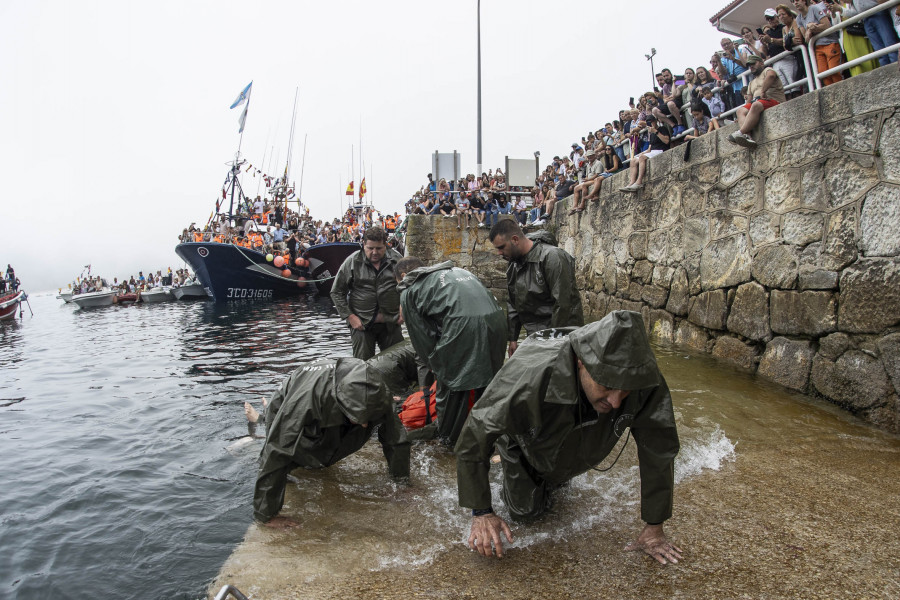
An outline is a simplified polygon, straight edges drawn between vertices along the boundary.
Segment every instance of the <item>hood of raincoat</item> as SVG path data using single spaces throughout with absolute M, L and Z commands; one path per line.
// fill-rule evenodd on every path
M 555 247 L 558 246 L 558 241 L 552 232 L 543 229 L 541 230 L 537 230 L 526 234 L 526 238 L 535 243 L 544 243 Z
M 433 272 L 437 271 L 450 269 L 454 267 L 453 261 L 446 261 L 430 266 L 420 267 L 407 273 L 402 280 L 398 283 L 397 288 L 400 292 L 414 285 L 417 280 Z
M 368 366 L 365 361 L 353 358 L 339 358 L 336 363 L 334 371 L 334 388 L 338 406 L 341 410 L 353 423 L 362 424 L 382 419 L 390 409 L 391 397 L 379 374 Z
M 602 319 L 573 331 L 569 336 L 571 346 L 576 356 L 581 360 L 591 377 L 597 382 L 610 389 L 635 390 L 653 387 L 661 384 L 658 367 L 648 339 L 641 315 L 636 312 L 621 310 L 612 312 Z

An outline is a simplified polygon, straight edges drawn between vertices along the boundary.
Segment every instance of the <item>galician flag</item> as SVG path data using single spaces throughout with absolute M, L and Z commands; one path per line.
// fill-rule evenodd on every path
M 354 183 L 355 182 L 351 181 L 348 186 L 347 191 L 346 189 L 345 195 L 353 196 L 354 194 Z
M 361 184 L 359 190 L 359 199 L 362 200 L 365 195 L 367 191 L 366 189 L 365 178 L 361 179 Z
M 252 85 L 252 80 L 240 93 L 237 98 L 230 107 L 232 109 L 243 104 L 245 105 L 243 110 L 239 118 L 239 133 L 242 133 L 245 126 L 248 108 L 249 108 L 249 101 Z

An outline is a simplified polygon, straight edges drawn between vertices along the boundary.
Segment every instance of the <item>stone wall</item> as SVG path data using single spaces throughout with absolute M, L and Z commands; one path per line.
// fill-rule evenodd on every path
M 642 312 L 653 338 L 707 353 L 794 390 L 822 396 L 886 430 L 900 430 L 900 112 L 900 76 L 895 65 L 865 74 L 766 111 L 754 135 L 760 146 L 752 151 L 729 143 L 726 136 L 737 128 L 733 125 L 693 141 L 689 162 L 684 160 L 685 145 L 650 160 L 645 188 L 633 195 L 616 191 L 628 181 L 624 172 L 604 182 L 599 202 L 590 203 L 584 213 L 567 216 L 568 202 L 562 201 L 551 225 L 564 248 L 576 258 L 586 316 L 597 318 L 619 308 Z M 448 259 L 476 273 L 499 298 L 505 297 L 505 263 L 498 259 L 483 229 L 456 231 L 456 218 L 416 217 L 410 223 L 407 251 L 431 263 Z

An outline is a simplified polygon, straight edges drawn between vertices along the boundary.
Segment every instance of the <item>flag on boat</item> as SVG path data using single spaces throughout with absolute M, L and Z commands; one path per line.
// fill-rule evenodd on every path
M 245 103 L 249 97 L 252 85 L 252 80 L 240 93 L 236 100 L 231 104 L 230 109 L 235 108 Z
M 242 133 L 245 126 L 247 114 L 249 106 L 249 98 L 252 86 L 252 80 L 240 93 L 236 100 L 233 103 L 230 108 L 232 109 L 243 104 L 244 108 L 239 118 L 239 133 Z
M 366 193 L 367 192 L 366 187 L 365 178 L 363 178 L 360 185 L 359 192 L 359 199 L 362 200 Z
M 348 186 L 347 191 L 346 189 L 345 195 L 353 196 L 354 194 L 354 183 L 355 182 L 351 181 Z

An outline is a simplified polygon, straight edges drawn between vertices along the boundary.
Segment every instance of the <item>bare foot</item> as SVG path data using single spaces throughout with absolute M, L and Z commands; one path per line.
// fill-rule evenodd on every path
M 248 422 L 252 423 L 256 423 L 259 418 L 259 414 L 253 407 L 249 402 L 244 402 L 244 411 Z
M 280 516 L 276 516 L 269 521 L 261 525 L 274 529 L 287 529 L 299 526 L 301 524 L 296 521 L 287 517 Z

